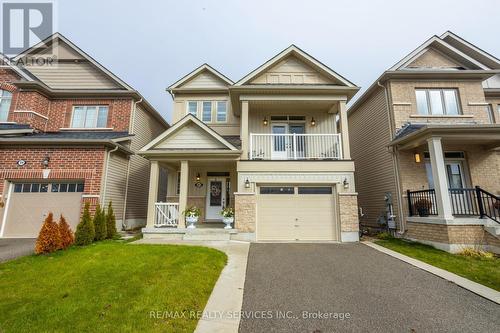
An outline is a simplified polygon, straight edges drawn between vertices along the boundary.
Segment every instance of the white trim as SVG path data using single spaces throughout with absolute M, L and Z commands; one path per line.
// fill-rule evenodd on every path
M 219 72 L 209 65 L 207 64 L 203 64 L 188 74 L 172 84 L 172 85 L 168 87 L 168 90 L 171 90 L 177 88 L 184 83 L 193 78 L 203 71 L 206 70 L 213 74 L 217 77 L 225 82 L 229 85 L 233 85 L 233 81 L 232 81 Z
M 37 112 L 29 110 L 15 110 L 12 112 L 17 113 L 28 113 L 33 114 L 40 117 L 45 119 L 46 120 L 50 119 L 48 117 L 41 114 Z
M 416 114 L 412 114 L 411 116 L 410 114 L 410 118 L 474 118 L 474 115 L 466 115 L 462 114 L 454 115 L 448 115 L 444 114 L 440 115 L 439 114 L 435 115 L 431 114 L 427 115 Z
M 468 102 L 468 105 L 471 106 L 486 106 L 490 105 L 489 103 L 485 102 Z
M 482 226 L 487 225 L 488 219 L 472 218 L 459 218 L 455 217 L 451 219 L 440 218 L 436 216 L 437 217 L 426 217 L 412 216 L 406 218 L 407 222 L 412 223 L 432 224 L 447 225 L 464 226 L 471 225 L 475 225 Z
M 9 206 L 11 199 L 12 191 L 13 187 L 13 183 L 11 182 L 9 182 L 9 186 L 7 199 L 6 200 L 3 218 L 2 224 L 0 232 L 0 237 L 3 237 L 6 223 L 7 219 L 8 212 Z
M 356 192 L 339 192 L 338 195 L 341 196 L 358 196 L 358 193 Z
M 328 75 L 341 82 L 345 85 L 349 87 L 357 87 L 353 83 L 344 78 L 334 71 L 311 56 L 294 45 L 292 45 L 287 48 L 254 70 L 238 81 L 233 85 L 237 86 L 241 86 L 243 85 L 261 73 L 277 63 L 289 55 L 295 53 L 301 57 L 305 60 L 314 66 L 320 69 Z
M 490 60 L 497 63 L 499 66 L 500 64 L 500 60 L 491 55 L 477 47 L 450 31 L 447 31 L 441 35 L 440 38 L 444 40 L 446 37 L 450 37 L 460 42 L 465 45 L 484 56 Z
M 330 101 L 334 102 L 341 101 L 347 101 L 347 96 L 343 95 L 323 95 L 319 96 L 301 95 L 241 95 L 239 99 L 242 101 Z
M 83 193 L 82 198 L 100 198 L 100 195 L 99 195 L 84 194 Z

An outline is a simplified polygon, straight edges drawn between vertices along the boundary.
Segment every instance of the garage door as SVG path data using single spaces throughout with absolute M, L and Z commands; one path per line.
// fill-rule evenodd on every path
M 37 182 L 31 183 L 14 183 L 8 205 L 6 215 L 6 222 L 3 228 L 3 237 L 9 237 L 32 238 L 37 237 L 42 224 L 48 212 L 52 212 L 57 222 L 62 213 L 74 231 L 79 221 L 81 200 L 84 184 L 80 182 L 51 183 Z
M 308 186 L 284 185 L 282 186 L 260 186 L 257 201 L 257 239 L 263 241 L 288 241 L 301 240 L 305 241 L 326 240 L 338 240 L 338 229 L 336 221 L 336 210 L 332 186 Z

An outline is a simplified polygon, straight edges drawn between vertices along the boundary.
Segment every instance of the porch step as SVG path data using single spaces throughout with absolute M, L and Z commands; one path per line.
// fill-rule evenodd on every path
M 229 241 L 232 236 L 236 235 L 238 231 L 234 229 L 229 229 L 201 228 L 192 229 L 182 228 L 143 228 L 142 231 L 145 238 L 150 238 L 173 239 L 179 240 L 200 241 Z
M 500 237 L 500 225 L 494 226 L 496 225 L 485 225 L 483 229 L 492 235 L 498 238 Z

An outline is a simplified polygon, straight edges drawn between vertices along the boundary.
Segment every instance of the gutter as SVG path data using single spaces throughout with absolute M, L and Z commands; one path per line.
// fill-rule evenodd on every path
M 83 145 L 87 144 L 92 145 L 104 145 L 108 147 L 117 148 L 126 153 L 131 155 L 135 153 L 123 145 L 122 145 L 112 140 L 108 140 L 92 139 L 88 140 L 68 139 L 64 140 L 58 139 L 45 139 L 21 140 L 15 137 L 9 137 L 5 138 L 0 138 L 0 145 L 5 144 L 16 144 L 45 145 L 50 144 L 59 145 L 63 144 L 74 145 Z

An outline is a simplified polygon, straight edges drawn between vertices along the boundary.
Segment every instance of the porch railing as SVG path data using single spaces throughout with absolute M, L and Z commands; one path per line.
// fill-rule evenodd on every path
M 311 159 L 316 160 L 331 159 L 342 159 L 341 144 L 341 139 L 340 134 L 272 134 L 250 133 L 249 156 L 250 160 L 306 160 Z
M 452 214 L 456 216 L 479 216 L 481 219 L 487 217 L 499 223 L 500 223 L 500 197 L 486 191 L 477 186 L 474 188 L 456 188 L 448 190 L 452 209 Z M 429 190 L 407 191 L 407 197 L 410 216 L 425 215 L 438 215 L 438 210 L 436 202 L 436 196 L 434 188 Z
M 179 203 L 164 203 L 160 202 L 155 204 L 155 216 L 154 227 L 175 227 L 178 225 L 179 213 Z

